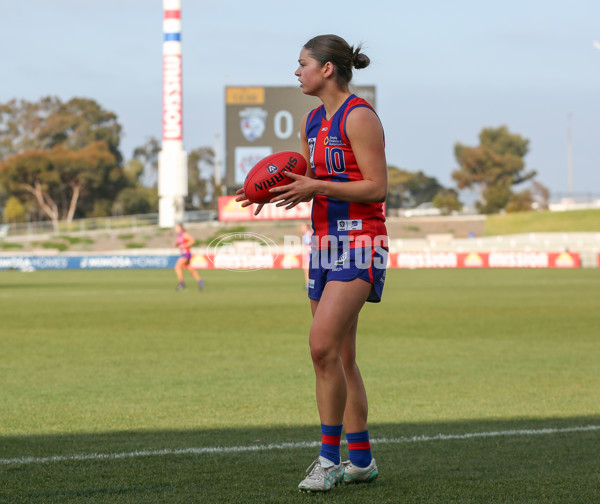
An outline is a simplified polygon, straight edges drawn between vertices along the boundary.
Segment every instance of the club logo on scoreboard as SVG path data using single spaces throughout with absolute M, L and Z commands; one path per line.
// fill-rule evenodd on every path
M 262 137 L 265 130 L 266 120 L 268 113 L 267 111 L 259 107 L 247 107 L 239 112 L 241 132 L 246 140 L 252 142 Z

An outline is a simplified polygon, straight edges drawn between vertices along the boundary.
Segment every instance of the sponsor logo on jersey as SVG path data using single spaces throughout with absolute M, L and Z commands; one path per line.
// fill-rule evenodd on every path
M 323 132 L 324 132 L 328 131 L 329 127 L 327 126 L 324 127 L 320 130 Z
M 325 145 L 334 146 L 342 146 L 346 145 L 344 143 L 339 137 L 330 135 L 325 138 L 324 143 Z
M 262 137 L 265 130 L 266 118 L 269 112 L 259 107 L 247 107 L 239 112 L 241 132 L 246 140 L 252 142 Z
M 358 230 L 362 230 L 362 219 L 355 219 L 353 220 L 337 220 L 337 230 L 340 231 Z
M 313 289 L 315 284 L 315 280 L 313 279 L 309 279 L 308 286 L 309 289 Z

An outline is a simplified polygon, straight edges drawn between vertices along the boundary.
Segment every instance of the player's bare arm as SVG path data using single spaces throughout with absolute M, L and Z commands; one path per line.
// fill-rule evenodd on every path
M 311 166 L 310 155 L 310 150 L 308 145 L 308 141 L 306 135 L 306 126 L 308 118 L 308 112 L 303 117 L 301 121 L 300 131 L 301 135 L 301 145 L 302 147 L 301 152 L 305 159 L 307 164 L 306 176 L 310 178 L 314 178 L 315 176 Z

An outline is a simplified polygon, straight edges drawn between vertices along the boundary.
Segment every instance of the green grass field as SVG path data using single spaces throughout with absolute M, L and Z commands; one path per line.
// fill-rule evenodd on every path
M 535 232 L 600 232 L 600 209 L 594 209 L 557 212 L 535 212 L 535 211 L 488 215 L 486 221 L 484 235 L 488 236 L 516 234 Z
M 597 503 L 600 499 L 600 270 L 389 270 L 383 303 L 364 308 L 359 329 L 359 360 L 370 398 L 370 430 L 381 477 L 374 485 L 338 488 L 326 495 L 300 495 L 295 488 L 318 451 L 320 434 L 313 392 L 314 380 L 307 342 L 310 317 L 300 271 L 206 272 L 207 289 L 176 292 L 172 271 L 0 272 L 0 503 L 434 503 Z

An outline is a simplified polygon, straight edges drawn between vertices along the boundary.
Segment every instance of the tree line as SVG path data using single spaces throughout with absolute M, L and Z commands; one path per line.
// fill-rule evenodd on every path
M 518 134 L 511 133 L 505 125 L 495 128 L 483 128 L 479 135 L 479 145 L 469 146 L 457 142 L 454 147 L 454 157 L 459 166 L 450 173 L 459 190 L 467 189 L 475 191 L 477 195 L 475 206 L 478 212 L 485 214 L 497 213 L 502 211 L 513 212 L 547 208 L 550 196 L 548 188 L 534 178 L 538 174 L 534 171 L 526 171 L 524 159 L 529 149 L 529 141 Z M 457 189 L 444 187 L 433 177 L 429 177 L 421 172 L 412 172 L 392 167 L 388 171 L 389 175 L 388 180 L 389 188 L 387 205 L 391 208 L 413 207 L 425 202 L 431 202 L 445 214 L 462 209 Z M 530 181 L 529 188 L 516 192 L 514 187 Z
M 14 99 L 0 105 L 0 207 L 6 222 L 49 219 L 57 229 L 59 220 L 70 221 L 77 218 L 156 212 L 158 207 L 157 184 L 159 141 L 152 137 L 135 149 L 131 159 L 125 160 L 120 150 L 122 128 L 115 113 L 107 110 L 92 99 L 74 98 L 65 102 L 56 97 L 46 97 L 34 102 Z M 477 210 L 484 213 L 530 209 L 535 200 L 548 200 L 548 189 L 534 180 L 530 189 L 514 193 L 513 187 L 533 179 L 537 173 L 525 170 L 524 158 L 528 151 L 530 141 L 502 126 L 498 128 L 484 128 L 479 136 L 479 145 L 470 147 L 456 142 L 454 153 L 458 168 L 451 173 L 457 188 L 475 190 L 478 196 Z M 389 166 L 387 208 L 411 208 L 430 201 L 445 214 L 462 208 L 457 189 L 442 186 L 434 176 Z M 208 147 L 198 147 L 188 152 L 188 195 L 185 202 L 186 210 L 214 208 L 222 189 L 214 184 L 214 151 Z
M 56 230 L 60 221 L 71 221 L 75 218 L 94 217 L 156 212 L 158 207 L 157 182 L 159 141 L 152 137 L 134 150 L 132 158 L 125 161 L 120 150 L 122 128 L 115 113 L 107 110 L 92 99 L 74 98 L 65 102 L 56 97 L 46 97 L 37 101 L 13 100 L 0 105 L 0 207 L 5 221 L 12 222 L 27 220 L 51 220 Z M 210 206 L 219 191 L 204 174 L 214 164 L 214 154 L 211 148 L 199 147 L 188 152 L 189 183 L 186 209 L 201 209 Z

